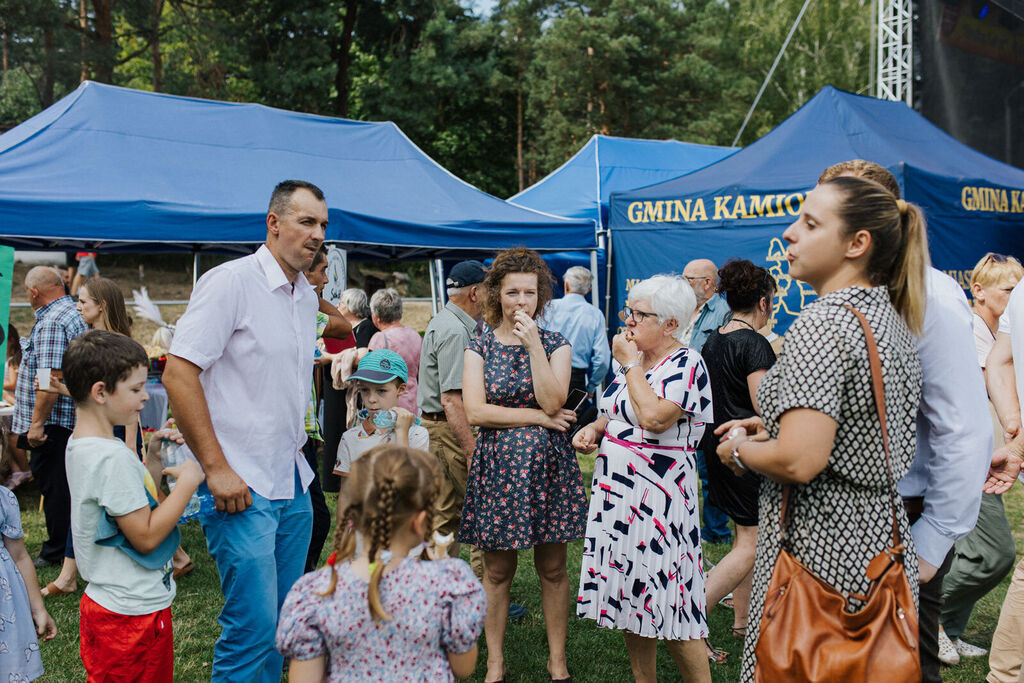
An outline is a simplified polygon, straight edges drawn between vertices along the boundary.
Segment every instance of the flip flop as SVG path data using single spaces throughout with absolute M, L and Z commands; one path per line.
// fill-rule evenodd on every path
M 177 580 L 193 572 L 195 568 L 194 564 L 190 561 L 185 565 L 179 568 L 175 568 L 173 571 L 173 578 Z
M 50 582 L 41 590 L 41 594 L 45 597 L 54 597 L 73 594 L 77 592 L 77 586 L 74 590 L 68 591 L 60 589 L 54 582 Z

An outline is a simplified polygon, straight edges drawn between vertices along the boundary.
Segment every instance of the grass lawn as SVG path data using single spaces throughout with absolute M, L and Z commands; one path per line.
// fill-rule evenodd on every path
M 176 646 L 175 681 L 208 681 L 214 642 L 219 632 L 216 618 L 222 604 L 216 568 L 206 553 L 205 541 L 197 522 L 183 527 L 183 544 L 196 563 L 196 571 L 178 583 L 178 594 L 173 607 Z M 506 639 L 506 656 L 510 681 L 547 681 L 545 666 L 547 654 L 538 580 L 532 569 L 532 552 L 523 552 L 520 557 L 520 570 L 512 587 L 512 600 L 528 607 L 527 616 L 509 626 Z M 577 681 L 627 681 L 632 680 L 621 634 L 597 628 L 592 621 L 570 618 L 568 637 L 569 669 Z M 81 681 L 85 678 L 79 655 L 78 620 L 78 595 L 47 599 L 47 605 L 59 628 L 57 639 L 41 646 L 46 673 L 40 681 Z M 742 643 L 729 635 L 733 612 L 718 607 L 711 613 L 711 642 L 731 653 L 725 665 L 712 665 L 713 681 L 735 681 L 738 677 Z M 1009 575 L 1002 585 L 979 603 L 963 639 L 987 648 L 996 625 L 1000 606 L 1009 582 Z M 29 552 L 35 557 L 45 533 L 42 513 L 38 511 L 38 491 L 31 484 L 18 490 Z M 944 670 L 945 681 L 981 681 L 987 672 L 987 657 L 980 657 Z M 1003 497 L 1019 549 L 1024 547 L 1021 535 L 1024 499 L 1019 485 Z M 659 648 L 658 673 L 660 680 L 679 680 L 679 676 L 666 650 Z M 582 542 L 576 542 L 569 548 L 569 573 L 574 595 L 579 573 Z M 704 550 L 711 561 L 717 561 L 729 548 L 706 544 Z M 486 654 L 482 636 L 480 657 L 473 681 L 483 681 Z M 593 457 L 580 456 L 585 481 L 589 483 L 593 466 Z M 40 570 L 40 580 L 43 585 L 57 576 L 56 567 Z M 335 496 L 328 495 L 329 505 L 333 511 Z M 330 541 L 323 555 L 329 554 Z

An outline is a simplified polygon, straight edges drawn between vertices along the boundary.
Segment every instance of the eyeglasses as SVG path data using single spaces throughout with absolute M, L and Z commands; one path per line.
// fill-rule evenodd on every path
M 692 283 L 693 281 L 698 280 L 707 280 L 711 279 L 707 276 L 686 276 L 684 275 L 683 277 Z
M 646 317 L 657 317 L 657 314 L 633 309 L 627 305 L 618 315 L 619 319 L 624 323 L 628 322 L 631 317 L 635 323 L 640 324 Z

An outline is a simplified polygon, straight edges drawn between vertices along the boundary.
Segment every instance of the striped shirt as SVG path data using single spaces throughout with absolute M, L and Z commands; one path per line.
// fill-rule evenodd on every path
M 85 332 L 87 328 L 70 297 L 63 296 L 37 309 L 34 313 L 36 320 L 29 337 L 21 340 L 23 355 L 15 391 L 15 412 L 12 424 L 12 432 L 16 434 L 26 434 L 30 428 L 36 401 L 36 393 L 33 383 L 36 377 L 38 368 L 61 369 L 64 353 L 70 341 Z M 45 424 L 54 424 L 73 430 L 75 426 L 75 410 L 71 399 L 59 395 Z
M 470 340 L 476 333 L 476 321 L 458 306 L 450 301 L 431 320 L 424 333 L 420 356 L 418 379 L 418 401 L 421 412 L 438 413 L 444 410 L 439 398 L 443 392 L 461 390 L 464 352 Z

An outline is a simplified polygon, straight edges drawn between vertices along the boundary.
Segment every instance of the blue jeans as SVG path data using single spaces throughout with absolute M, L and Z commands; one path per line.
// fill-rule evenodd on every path
M 280 682 L 284 658 L 275 649 L 275 633 L 280 609 L 291 586 L 302 575 L 310 539 L 312 519 L 310 494 L 303 490 L 296 470 L 294 498 L 289 500 L 269 500 L 250 490 L 254 504 L 241 513 L 216 512 L 201 519 L 209 550 L 218 567 L 225 604 L 218 619 L 223 631 L 215 644 L 212 680 L 234 683 Z M 201 488 L 208 493 L 205 482 Z
M 708 502 L 709 493 L 706 462 L 702 450 L 698 450 L 696 454 L 697 458 L 698 474 L 701 482 L 702 492 L 702 524 L 701 535 L 704 540 L 715 543 L 729 541 L 731 537 L 731 532 L 728 526 L 729 517 L 719 509 Z

